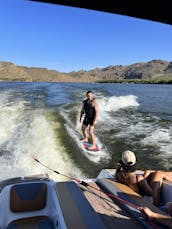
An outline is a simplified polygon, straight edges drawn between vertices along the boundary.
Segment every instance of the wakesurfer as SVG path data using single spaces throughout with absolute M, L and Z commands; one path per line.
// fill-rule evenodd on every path
M 94 132 L 95 125 L 97 124 L 98 119 L 99 109 L 97 101 L 95 97 L 94 98 L 94 93 L 91 91 L 87 91 L 86 96 L 87 97 L 84 101 L 83 99 L 82 106 L 80 116 L 80 123 L 82 119 L 83 114 L 84 116 L 84 118 L 82 124 L 82 132 L 84 137 L 80 140 L 83 142 L 88 142 L 88 137 L 87 128 L 89 125 L 89 133 L 91 137 L 92 144 L 93 145 L 89 147 L 89 150 L 93 150 L 96 149 L 96 138 Z

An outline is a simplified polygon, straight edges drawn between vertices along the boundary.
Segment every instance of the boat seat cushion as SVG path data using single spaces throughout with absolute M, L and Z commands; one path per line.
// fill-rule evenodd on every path
M 57 182 L 56 185 L 56 191 L 57 195 L 65 222 L 67 228 L 70 229 L 104 229 L 106 228 L 104 224 L 100 218 L 86 198 L 81 190 L 75 182 L 71 181 L 66 181 L 68 182 Z
M 47 189 L 47 185 L 44 183 L 39 183 L 31 182 L 33 183 L 17 184 L 13 186 L 12 187 L 10 193 L 10 205 L 11 211 L 15 212 L 19 212 L 32 211 L 39 210 L 44 208 L 46 204 Z
M 51 219 L 46 216 L 35 216 L 37 217 L 32 217 L 19 219 L 15 220 L 8 224 L 7 229 L 53 229 L 55 228 L 53 223 Z

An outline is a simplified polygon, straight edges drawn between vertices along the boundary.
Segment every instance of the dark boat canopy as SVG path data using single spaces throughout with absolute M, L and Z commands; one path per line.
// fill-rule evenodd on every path
M 154 21 L 172 25 L 171 0 L 157 0 L 159 1 L 151 0 L 98 0 L 29 0 L 32 1 L 59 4 L 61 5 L 77 7 L 82 8 L 89 9 L 106 12 L 123 15 Z

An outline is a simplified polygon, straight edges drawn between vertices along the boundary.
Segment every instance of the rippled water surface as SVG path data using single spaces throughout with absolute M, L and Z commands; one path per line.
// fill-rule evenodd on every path
M 102 168 L 114 168 L 115 164 L 120 158 L 121 153 L 125 150 L 129 149 L 135 152 L 137 157 L 137 165 L 138 169 L 160 169 L 171 170 L 172 154 L 172 85 L 107 84 L 55 83 L 10 83 L 0 82 L 0 163 L 1 161 L 0 174 L 1 178 L 36 174 L 47 172 L 56 180 L 62 178 L 33 161 L 32 156 L 33 155 L 50 167 L 62 173 L 79 178 L 91 178 L 97 176 Z M 82 101 L 85 97 L 85 92 L 92 89 L 97 99 L 100 111 L 98 124 L 95 128 L 97 142 L 102 148 L 101 152 L 95 155 L 87 153 L 79 141 L 81 134 L 81 126 L 79 118 Z

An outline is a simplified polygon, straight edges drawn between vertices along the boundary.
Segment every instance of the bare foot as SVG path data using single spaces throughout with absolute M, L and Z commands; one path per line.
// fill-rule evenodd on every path
M 93 146 L 87 148 L 90 150 L 96 150 L 97 147 L 92 145 Z
M 81 142 L 88 142 L 88 139 L 82 138 L 84 139 L 80 139 Z

